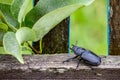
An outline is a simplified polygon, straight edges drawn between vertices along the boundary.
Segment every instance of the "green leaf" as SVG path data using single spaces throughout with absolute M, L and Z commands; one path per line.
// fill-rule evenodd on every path
M 0 18 L 1 22 L 5 23 L 9 28 L 10 29 L 14 31 L 18 30 L 15 28 L 15 27 L 8 23 L 5 17 L 5 15 L 3 15 L 3 14 L 0 9 Z
M 51 11 L 60 7 L 62 7 L 71 3 L 72 0 L 63 0 L 65 1 L 57 0 L 39 0 L 39 1 L 33 9 L 26 15 L 25 20 L 25 25 L 31 27 L 34 25 L 37 20 L 47 13 Z
M 8 31 L 8 26 L 5 24 L 1 22 L 0 25 L 0 30 L 2 30 L 6 32 Z
M 25 26 L 33 27 L 33 26 L 36 22 L 37 21 L 44 15 L 48 13 L 49 12 L 62 7 L 70 5 L 77 3 L 79 3 L 84 4 L 82 3 L 87 4 L 89 4 L 87 3 L 92 1 L 90 0 L 39 0 L 39 1 L 35 7 L 26 15 L 25 22 Z
M 0 0 L 0 3 L 7 4 L 11 5 L 14 0 Z
M 23 45 L 25 46 L 22 46 L 22 54 L 28 55 L 32 55 L 33 52 L 31 48 L 30 49 L 27 45 Z
M 16 37 L 19 43 L 20 44 L 26 41 L 32 41 L 36 39 L 36 35 L 34 30 L 27 27 L 24 27 L 20 28 L 18 31 L 17 29 L 16 36 Z
M 32 50 L 30 50 L 25 47 L 23 47 L 27 49 L 21 51 L 22 54 L 25 55 L 32 55 Z M 4 49 L 4 47 L 0 47 L 0 54 L 7 54 Z
M 32 55 L 31 51 L 27 50 L 23 51 L 22 50 L 22 54 L 27 55 Z
M 22 49 L 21 54 L 28 55 L 32 55 L 33 52 L 32 51 L 28 46 L 22 46 Z M 0 54 L 7 54 L 5 50 L 4 51 L 4 47 L 0 47 Z
M 21 8 L 21 7 L 23 4 L 25 0 L 14 0 L 13 4 L 11 6 L 11 11 L 15 18 L 18 19 L 19 12 Z
M 8 26 L 5 24 L 1 22 L 0 23 L 0 46 L 4 45 L 3 44 L 3 38 L 4 34 L 8 31 Z
M 27 8 L 28 10 L 29 4 L 33 1 L 29 0 L 15 0 L 11 7 L 12 15 L 13 13 L 14 17 L 19 21 L 20 24 L 22 22 L 25 16 L 26 12 Z
M 34 41 L 36 41 L 40 39 L 45 35 L 53 28 L 64 19 L 71 15 L 71 14 L 80 8 L 88 5 L 94 1 L 95 0 L 87 0 L 88 2 L 85 1 L 85 2 L 78 3 L 71 5 L 60 8 L 57 9 L 50 12 L 41 18 L 34 24 L 33 29 L 34 30 L 35 30 L 37 37 L 38 38 Z
M 6 52 L 7 53 L 11 55 L 12 55 L 17 58 L 19 62 L 23 64 L 24 63 L 20 50 L 20 46 L 16 38 L 15 33 L 11 32 L 7 32 L 4 36 L 3 38 L 3 42 L 4 48 Z
M 15 29 L 19 28 L 19 23 L 18 22 L 14 17 L 11 12 L 11 6 L 9 5 L 0 3 L 0 17 L 2 17 L 2 19 L 6 24 L 7 22 L 7 24 L 11 29 Z

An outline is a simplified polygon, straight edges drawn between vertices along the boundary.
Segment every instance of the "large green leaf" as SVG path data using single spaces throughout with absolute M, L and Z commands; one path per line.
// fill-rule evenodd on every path
M 62 7 L 70 5 L 77 3 L 82 3 L 83 4 L 84 3 L 85 4 L 89 2 L 91 2 L 91 0 L 39 0 L 39 1 L 35 7 L 26 15 L 25 22 L 25 26 L 33 27 L 33 26 L 36 22 L 37 20 L 41 18 L 41 17 L 49 12 Z
M 16 37 L 19 43 L 20 44 L 26 41 L 32 41 L 36 39 L 36 35 L 34 30 L 27 27 L 24 27 L 20 28 L 18 31 L 17 29 L 16 36 Z
M 18 17 L 21 7 L 23 4 L 25 0 L 14 0 L 13 4 L 11 6 L 11 11 L 15 18 L 18 19 Z
M 4 20 L 9 26 L 9 27 L 13 29 L 14 27 L 15 29 L 19 28 L 19 23 L 18 22 L 14 17 L 11 12 L 11 6 L 9 5 L 0 3 L 0 17 L 1 15 Z
M 14 0 L 14 2 L 11 7 L 12 15 L 13 13 L 14 17 L 19 21 L 20 24 L 22 22 L 25 16 L 26 12 L 26 10 L 27 10 L 29 6 L 28 5 L 33 1 L 29 0 Z
M 32 27 L 37 20 L 47 13 L 53 10 L 66 5 L 70 3 L 71 3 L 72 0 L 63 0 L 65 1 L 57 0 L 39 0 L 39 1 L 35 7 L 28 13 L 25 19 L 25 22 L 26 26 Z
M 0 0 L 0 3 L 7 4 L 11 5 L 14 0 Z
M 16 38 L 15 33 L 11 32 L 8 32 L 4 35 L 3 40 L 4 50 L 7 51 L 5 52 L 11 55 L 12 55 L 18 59 L 18 61 L 21 61 L 19 62 L 24 63 L 21 53 L 20 48 L 20 46 Z
M 84 2 L 78 3 L 71 5 L 66 6 L 61 8 L 59 8 L 50 12 L 41 18 L 34 24 L 33 29 L 35 30 L 37 37 L 36 41 L 40 39 L 45 35 L 53 28 L 64 19 L 71 15 L 71 14 L 80 8 L 88 5 L 92 3 L 94 0 L 87 0 L 87 3 L 86 1 Z

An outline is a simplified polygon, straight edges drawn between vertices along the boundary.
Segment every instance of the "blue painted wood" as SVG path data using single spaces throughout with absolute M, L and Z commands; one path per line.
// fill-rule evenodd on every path
M 70 18 L 69 16 L 68 28 L 68 54 L 70 54 Z
M 107 9 L 107 36 L 108 48 L 108 56 L 110 52 L 110 27 L 109 23 L 110 17 L 110 0 L 106 0 L 107 6 L 106 5 Z

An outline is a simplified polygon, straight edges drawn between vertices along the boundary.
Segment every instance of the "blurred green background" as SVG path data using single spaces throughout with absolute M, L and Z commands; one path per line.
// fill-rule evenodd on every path
M 107 14 L 106 16 L 107 12 L 106 8 L 107 4 L 106 6 L 106 0 L 95 0 L 95 2 L 89 6 L 87 7 L 83 7 L 85 8 L 80 9 L 77 11 L 72 15 L 71 14 L 70 21 L 70 48 L 71 46 L 71 45 L 76 43 L 77 40 L 77 45 L 83 47 L 87 49 L 89 49 L 94 52 L 100 55 L 108 55 L 108 51 L 107 36 Z

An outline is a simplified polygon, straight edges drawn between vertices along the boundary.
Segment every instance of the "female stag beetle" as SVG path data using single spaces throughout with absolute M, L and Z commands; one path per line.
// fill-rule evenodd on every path
M 93 66 L 97 66 L 101 64 L 101 58 L 91 51 L 83 48 L 81 47 L 79 47 L 74 45 L 72 46 L 74 47 L 70 48 L 74 53 L 76 56 L 72 58 L 68 59 L 62 62 L 65 63 L 63 62 L 68 62 L 74 59 L 78 58 L 79 60 L 79 61 L 76 68 L 79 66 L 81 60 L 82 60 L 87 64 Z

